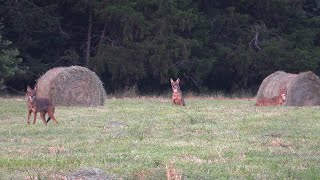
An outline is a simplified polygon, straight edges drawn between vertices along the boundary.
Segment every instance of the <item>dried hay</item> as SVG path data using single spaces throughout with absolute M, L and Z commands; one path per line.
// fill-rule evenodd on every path
M 310 71 L 297 74 L 292 74 L 281 71 L 278 71 L 265 78 L 261 84 L 257 94 L 257 98 L 265 97 L 269 98 L 277 96 L 279 92 L 279 88 L 286 87 L 287 91 L 287 95 L 286 100 L 284 105 L 289 106 L 313 106 L 320 105 L 320 80 L 315 74 Z
M 37 80 L 37 95 L 41 97 L 45 97 L 51 99 L 55 105 L 72 106 L 101 106 L 105 104 L 106 94 L 101 81 L 95 73 L 84 67 L 76 66 L 72 66 L 70 67 L 62 67 L 54 68 L 48 71 L 42 76 Z

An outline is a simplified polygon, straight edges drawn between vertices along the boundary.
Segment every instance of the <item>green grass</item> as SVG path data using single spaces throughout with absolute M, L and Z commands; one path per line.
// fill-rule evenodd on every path
M 57 175 L 66 175 L 78 169 L 86 167 L 95 167 L 124 179 L 136 179 L 142 176 L 148 179 L 165 179 L 166 165 L 171 164 L 177 169 L 181 170 L 184 178 L 189 179 L 320 179 L 320 107 L 254 107 L 254 100 L 194 98 L 186 99 L 186 107 L 173 106 L 169 99 L 157 98 L 115 99 L 108 99 L 105 106 L 96 108 L 68 107 L 56 107 L 56 117 L 59 122 L 58 126 L 51 121 L 46 128 L 38 116 L 36 125 L 27 125 L 26 118 L 27 114 L 26 103 L 23 98 L 10 99 L 0 99 L 0 179 L 21 179 L 31 177 L 53 178 Z

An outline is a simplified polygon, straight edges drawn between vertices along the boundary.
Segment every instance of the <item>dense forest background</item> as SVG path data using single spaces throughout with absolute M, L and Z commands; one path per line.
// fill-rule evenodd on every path
M 320 71 L 320 0 L 0 0 L 0 90 L 14 93 L 24 91 L 27 85 L 34 85 L 37 79 L 50 68 L 62 66 L 79 65 L 87 67 L 97 73 L 103 82 L 107 92 L 111 93 L 134 87 L 142 94 L 151 93 L 159 93 L 170 90 L 169 79 L 180 77 L 184 91 L 191 91 L 201 93 L 220 91 L 227 93 L 233 93 L 242 90 L 255 91 L 265 76 L 280 69 L 292 73 L 310 70 L 319 75 Z

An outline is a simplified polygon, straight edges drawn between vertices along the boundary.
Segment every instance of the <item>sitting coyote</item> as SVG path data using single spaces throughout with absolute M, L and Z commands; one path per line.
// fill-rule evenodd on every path
M 28 99 L 27 102 L 28 114 L 27 123 L 30 124 L 30 117 L 32 112 L 34 114 L 34 118 L 33 125 L 34 123 L 35 125 L 37 112 L 40 112 L 40 116 L 44 124 L 47 125 L 47 123 L 51 118 L 57 125 L 58 123 L 54 116 L 55 107 L 54 106 L 50 100 L 46 98 L 40 98 L 36 96 L 37 90 L 37 88 L 31 89 L 28 85 L 27 90 L 27 95 Z M 47 121 L 45 119 L 46 112 L 49 116 L 47 120 Z
M 271 98 L 262 97 L 258 99 L 257 100 L 257 101 L 255 105 L 258 106 L 272 106 L 283 105 L 286 99 L 287 92 L 286 88 L 279 88 L 279 95 Z
M 180 80 L 179 78 L 175 81 L 171 79 L 170 80 L 173 92 L 172 98 L 172 102 L 173 104 L 185 106 L 185 104 L 184 100 L 182 96 L 182 93 L 180 89 L 179 82 L 180 84 Z

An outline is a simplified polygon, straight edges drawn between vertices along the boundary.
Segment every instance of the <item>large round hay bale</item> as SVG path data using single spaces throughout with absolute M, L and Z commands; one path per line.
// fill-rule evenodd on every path
M 70 67 L 62 67 L 54 68 L 48 71 L 42 76 L 37 80 L 37 96 L 41 97 L 45 97 L 51 99 L 55 105 L 72 106 L 101 106 L 105 104 L 106 94 L 101 81 L 95 73 L 84 67 L 76 66 L 72 66 Z
M 287 89 L 287 95 L 286 100 L 284 105 L 291 106 L 313 106 L 320 105 L 320 80 L 315 74 L 310 71 L 297 74 L 292 74 L 281 71 L 277 71 L 264 79 L 260 86 L 257 94 L 257 98 L 265 97 L 270 98 L 279 95 L 279 88 L 284 87 Z
M 271 74 L 265 78 L 262 82 L 260 86 L 257 94 L 257 98 L 265 97 L 270 98 L 278 95 L 279 93 L 279 88 L 284 87 L 288 87 L 291 82 L 297 77 L 297 74 L 292 74 L 281 71 L 277 71 L 277 72 Z

